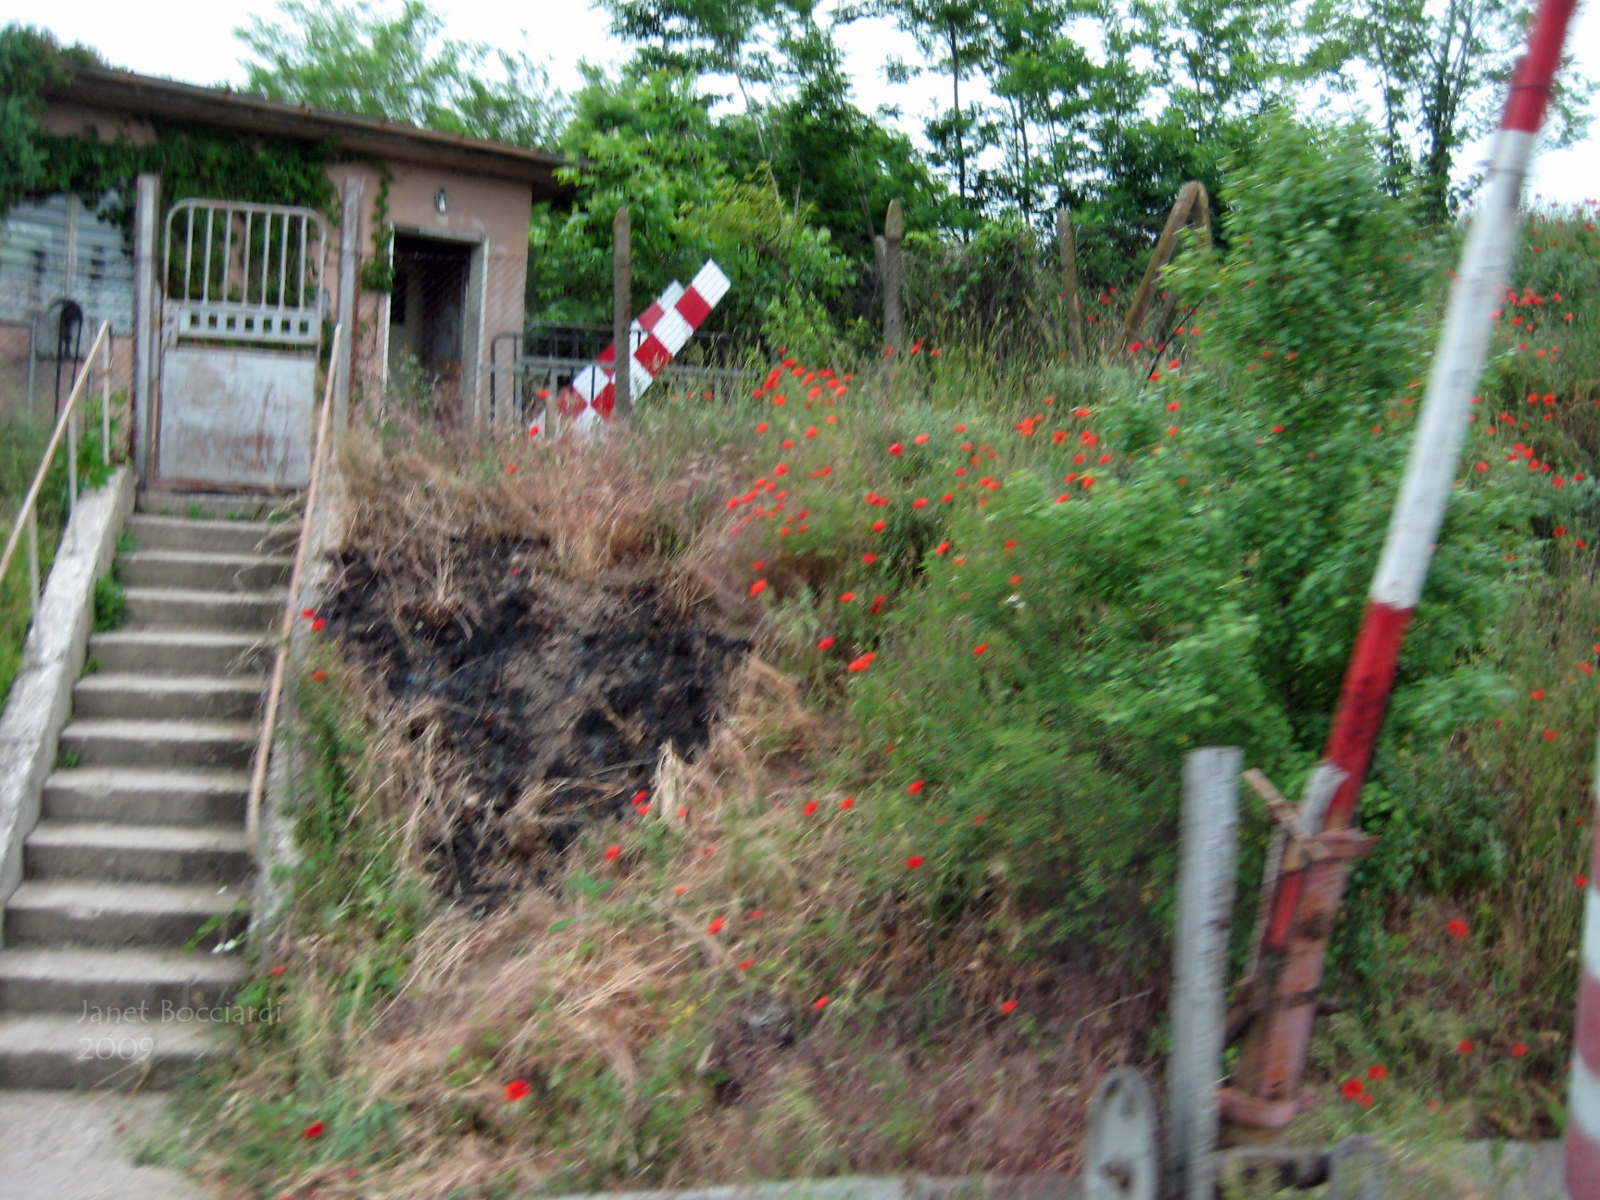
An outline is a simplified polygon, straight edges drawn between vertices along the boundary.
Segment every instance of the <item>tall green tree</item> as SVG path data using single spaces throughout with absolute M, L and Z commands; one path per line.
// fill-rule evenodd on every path
M 397 14 L 387 17 L 366 0 L 343 7 L 334 0 L 282 0 L 277 22 L 254 16 L 250 25 L 234 31 L 255 58 L 247 61 L 245 90 L 266 97 L 522 145 L 549 145 L 556 139 L 562 115 L 560 98 L 550 86 L 546 70 L 525 55 L 441 37 L 444 21 L 421 0 L 406 0 Z
M 1424 217 L 1436 225 L 1449 219 L 1461 197 L 1454 183 L 1457 153 L 1473 138 L 1493 127 L 1510 73 L 1524 42 L 1527 9 L 1513 0 L 1320 0 L 1313 10 L 1313 21 L 1349 62 L 1361 64 L 1378 79 L 1381 140 L 1390 191 L 1418 194 Z M 1552 142 L 1565 145 L 1583 134 L 1588 124 L 1585 108 L 1594 84 L 1574 72 L 1570 60 L 1559 75 L 1547 132 Z M 1347 72 L 1342 80 L 1347 91 L 1355 91 L 1359 83 Z

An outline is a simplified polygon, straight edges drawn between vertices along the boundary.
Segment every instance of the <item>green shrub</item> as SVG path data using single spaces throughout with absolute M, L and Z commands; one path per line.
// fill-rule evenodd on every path
M 1149 379 L 1135 384 L 1119 373 L 1055 374 L 1052 397 L 1015 396 L 1011 413 L 975 410 L 964 420 L 913 406 L 841 415 L 852 431 L 804 433 L 822 399 L 791 386 L 766 437 L 785 439 L 782 503 L 771 509 L 761 549 L 802 662 L 801 635 L 835 635 L 834 656 L 879 652 L 865 672 L 846 674 L 865 747 L 895 746 L 866 855 L 887 886 L 911 886 L 936 913 L 989 912 L 1018 949 L 1086 939 L 1142 957 L 1165 936 L 1182 754 L 1204 744 L 1234 744 L 1292 794 L 1320 754 L 1408 445 L 1442 270 L 1402 206 L 1382 193 L 1376 162 L 1359 134 L 1283 126 L 1229 182 L 1226 254 L 1190 252 L 1168 280 L 1195 316 L 1163 350 Z M 1454 498 L 1428 589 L 1406 645 L 1385 746 L 1422 748 L 1485 710 L 1505 688 L 1480 651 L 1515 593 L 1533 516 L 1555 503 L 1522 471 L 1471 474 Z M 907 885 L 903 860 L 914 853 L 928 860 Z M 1244 878 L 1260 871 L 1256 853 L 1245 854 Z

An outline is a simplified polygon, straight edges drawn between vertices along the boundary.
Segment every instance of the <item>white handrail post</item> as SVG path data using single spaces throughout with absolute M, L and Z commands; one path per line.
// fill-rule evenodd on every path
M 30 602 L 31 619 L 36 625 L 39 615 L 40 591 L 40 556 L 36 507 L 30 506 L 27 513 L 28 531 Z
M 160 321 L 157 246 L 160 176 L 153 174 L 138 175 L 136 187 L 134 350 L 133 392 L 129 409 L 128 444 L 133 456 L 135 474 L 142 479 L 148 475 L 152 429 L 153 395 L 158 378 L 157 364 Z
M 77 496 L 77 413 L 75 409 L 70 409 L 66 417 L 67 451 L 67 462 L 69 489 L 69 519 L 75 512 Z M 89 369 L 87 363 L 84 370 Z
M 1169 1194 L 1187 1200 L 1209 1200 L 1215 1193 L 1214 1155 L 1221 1120 L 1216 1095 L 1223 1073 L 1226 977 L 1235 883 L 1238 789 L 1243 752 L 1230 747 L 1198 749 L 1185 756 L 1171 1020 L 1172 1050 L 1168 1065 L 1168 1157 L 1174 1185 Z
M 102 353 L 101 370 L 102 375 L 101 386 L 102 412 L 102 464 L 109 467 L 111 461 L 110 436 L 111 364 L 111 337 L 107 337 Z

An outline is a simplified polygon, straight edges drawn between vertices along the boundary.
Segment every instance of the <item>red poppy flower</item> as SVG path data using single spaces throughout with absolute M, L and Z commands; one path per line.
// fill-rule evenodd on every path
M 1544 739 L 1548 742 L 1553 742 L 1557 737 L 1557 731 L 1548 729 L 1544 731 Z
M 825 1008 L 829 1002 L 830 997 L 825 994 L 812 1003 L 813 1010 L 819 1011 Z
M 505 471 L 508 475 L 517 473 L 517 464 L 510 464 L 506 466 Z
M 1588 877 L 1582 873 L 1575 876 L 1576 886 L 1580 889 L 1585 889 L 1588 885 Z
M 1510 1051 L 1512 1057 L 1519 1058 L 1526 1055 L 1528 1047 L 1520 1041 L 1513 1044 Z
M 889 453 L 893 456 L 900 456 L 903 452 L 903 447 L 901 443 L 895 442 L 889 448 Z
M 714 935 L 720 932 L 724 924 L 724 918 L 719 916 L 712 919 L 708 927 L 708 933 Z
M 1446 927 L 1448 932 L 1457 939 L 1465 939 L 1470 931 L 1467 923 L 1464 919 L 1458 917 L 1449 921 Z
M 811 815 L 815 813 L 818 806 L 818 802 L 814 800 L 806 801 L 802 811 L 806 815 Z
M 1284 426 L 1280 424 L 1272 427 L 1271 432 L 1275 434 L 1282 433 L 1284 430 Z
M 1387 1077 L 1388 1072 L 1386 1066 L 1379 1064 L 1375 1064 L 1368 1068 L 1366 1073 L 1368 1080 L 1381 1081 Z
M 945 540 L 940 543 L 934 550 L 935 555 L 942 555 L 948 552 L 951 546 L 951 541 Z
M 519 1079 L 507 1083 L 504 1088 L 504 1094 L 507 1101 L 513 1103 L 522 1100 L 531 1093 L 531 1087 L 527 1082 Z
M 817 646 L 817 650 L 826 650 L 830 648 L 835 644 L 836 638 L 832 635 L 828 635 L 821 639 Z
M 918 509 L 926 507 L 929 502 L 927 498 L 920 497 L 913 500 L 913 508 Z
M 972 653 L 975 656 L 980 656 L 987 652 L 988 647 L 986 643 L 981 643 L 973 648 Z
M 673 890 L 674 895 L 682 895 L 686 893 L 687 889 L 687 885 L 676 885 Z
M 612 844 L 607 846 L 604 852 L 604 856 L 607 861 L 614 860 L 620 855 L 620 846 L 617 844 Z
M 272 967 L 269 972 L 270 975 L 276 977 L 282 976 L 286 971 L 286 966 L 281 964 Z
M 1016 1009 L 1018 1002 L 1014 999 L 1007 999 L 1000 1003 L 999 1008 L 1002 1014 L 1008 1015 Z
M 325 619 L 318 617 L 311 622 L 311 629 L 314 631 L 321 631 L 326 625 Z
M 880 518 L 872 524 L 871 528 L 873 532 L 878 533 L 882 532 L 886 527 L 886 522 Z
M 870 665 L 873 660 L 876 656 L 876 652 L 868 652 L 853 661 L 848 665 L 847 670 L 853 672 L 864 672 Z
M 1375 1101 L 1371 1094 L 1365 1093 L 1358 1097 L 1357 1102 L 1365 1109 L 1370 1109 Z
M 856 798 L 847 796 L 841 800 L 840 805 L 841 810 L 848 810 L 854 807 Z
M 307 1126 L 303 1132 L 303 1137 L 307 1140 L 313 1140 L 320 1137 L 324 1133 L 326 1126 L 324 1121 L 316 1121 Z
M 302 610 L 301 616 L 305 619 L 309 620 L 314 618 L 316 615 L 315 610 L 311 608 L 306 608 Z
M 1441 1103 L 1438 1100 L 1434 1099 L 1427 1102 L 1426 1108 L 1430 1112 L 1438 1112 Z
M 743 971 L 747 971 L 753 966 L 754 960 L 750 959 L 746 959 L 737 964 L 737 970 Z
M 920 793 L 925 788 L 925 781 L 921 780 L 917 780 L 906 787 L 907 793 L 914 796 Z
M 918 869 L 925 864 L 925 858 L 921 855 L 911 855 L 906 860 L 906 866 L 910 869 L 914 870 Z
M 1351 1077 L 1345 1081 L 1341 1088 L 1342 1096 L 1353 1101 L 1365 1091 L 1365 1086 L 1359 1078 Z
M 930 435 L 926 433 L 923 433 L 918 435 L 913 439 L 915 444 L 920 445 L 926 444 L 930 440 Z
M 631 802 L 635 805 L 639 805 L 648 799 L 649 789 L 640 789 L 634 796 Z
M 752 920 L 758 920 L 762 918 L 765 910 L 759 909 L 751 911 L 747 919 Z
M 324 682 L 327 678 L 326 671 L 319 669 L 312 671 L 311 678 L 316 682 Z
M 1015 574 L 1009 577 L 1009 583 L 1014 586 L 1020 584 L 1022 577 L 1020 574 Z
M 1474 1045 L 1470 1039 L 1462 1039 L 1457 1045 L 1456 1049 L 1460 1053 L 1464 1055 L 1473 1053 Z
M 763 580 L 757 580 L 750 585 L 749 594 L 752 596 L 758 595 L 766 589 L 767 585 L 767 581 Z
M 1475 470 L 1479 473 L 1486 473 L 1488 469 L 1487 463 L 1479 461 L 1476 465 Z

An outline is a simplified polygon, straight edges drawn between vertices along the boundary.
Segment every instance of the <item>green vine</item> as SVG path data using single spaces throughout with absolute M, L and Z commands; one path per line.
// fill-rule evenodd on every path
M 105 218 L 121 225 L 128 240 L 132 239 L 134 182 L 142 172 L 161 175 L 164 210 L 184 199 L 200 197 L 307 206 L 337 220 L 336 192 L 324 169 L 335 153 L 325 144 L 252 137 L 171 122 L 150 121 L 155 138 L 142 146 L 123 136 L 104 142 L 92 126 L 76 137 L 48 134 L 40 123 L 45 85 L 69 77 L 73 66 L 98 62 L 91 52 L 79 47 L 62 50 L 48 34 L 15 24 L 0 31 L 0 219 L 17 201 L 65 192 L 75 192 Z
M 392 248 L 395 230 L 389 220 L 389 196 L 393 173 L 384 162 L 374 164 L 379 173 L 379 186 L 374 200 L 373 219 L 373 255 L 361 267 L 360 284 L 363 291 L 388 293 L 393 291 L 394 277 Z

